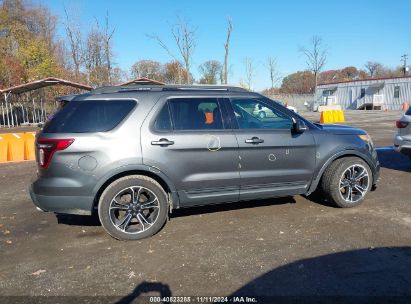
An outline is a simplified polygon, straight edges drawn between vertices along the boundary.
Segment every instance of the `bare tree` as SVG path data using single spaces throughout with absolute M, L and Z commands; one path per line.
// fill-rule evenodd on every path
M 227 84 L 228 82 L 228 59 L 229 49 L 229 45 L 232 29 L 232 20 L 230 16 L 228 19 L 227 37 L 224 45 L 225 51 L 224 61 L 223 80 L 224 84 Z
M 83 61 L 83 42 L 79 24 L 73 20 L 76 20 L 68 12 L 66 8 L 64 8 L 65 14 L 66 19 L 64 23 L 65 29 L 69 44 L 71 60 L 72 60 L 74 67 L 74 72 L 77 79 L 80 73 L 80 69 Z
M 245 69 L 246 77 L 246 81 L 247 87 L 250 91 L 253 78 L 255 74 L 255 70 L 254 63 L 253 59 L 246 57 L 244 60 Z
M 112 41 L 111 41 L 115 31 L 115 27 L 111 30 L 109 30 L 109 24 L 108 11 L 107 11 L 105 19 L 104 35 L 103 36 L 104 51 L 107 67 L 107 75 L 108 83 L 111 84 L 112 82 L 111 76 L 112 66 L 112 60 L 111 60 L 113 55 L 112 50 Z
M 269 57 L 268 56 L 266 66 L 269 71 L 271 84 L 271 91 L 273 90 L 275 85 L 281 78 L 277 68 L 277 62 L 275 58 Z
M 192 83 L 192 79 L 190 71 L 192 57 L 196 44 L 196 29 L 192 28 L 185 19 L 178 17 L 178 22 L 171 27 L 171 32 L 177 46 L 178 51 L 182 59 L 183 64 L 187 75 L 186 79 L 186 83 Z M 147 36 L 156 40 L 161 47 L 175 60 L 181 62 L 174 54 L 162 39 L 157 35 L 153 34 Z M 182 75 L 182 71 L 179 73 Z
M 215 60 L 210 60 L 205 62 L 199 66 L 199 70 L 201 74 L 201 78 L 199 82 L 203 84 L 216 84 L 222 71 L 222 66 L 220 62 Z
M 365 65 L 366 70 L 367 70 L 370 77 L 371 77 L 375 76 L 378 71 L 381 70 L 382 70 L 382 65 L 380 63 L 376 62 L 374 62 L 368 61 Z
M 311 45 L 309 49 L 303 47 L 299 49 L 306 57 L 307 62 L 306 62 L 309 69 L 314 74 L 315 80 L 314 93 L 317 87 L 319 74 L 326 62 L 327 56 L 327 52 L 323 46 L 321 37 L 317 36 L 313 36 L 311 40 Z
M 161 62 L 150 60 L 140 60 L 138 61 L 132 65 L 131 69 L 131 73 L 134 78 L 138 78 L 143 77 L 160 81 L 163 81 L 164 75 L 163 77 L 162 67 L 160 63 Z

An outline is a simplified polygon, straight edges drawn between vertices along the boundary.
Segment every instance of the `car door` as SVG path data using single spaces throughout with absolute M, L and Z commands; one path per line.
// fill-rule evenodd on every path
M 173 182 L 178 192 L 181 206 L 200 205 L 214 203 L 239 201 L 239 184 L 240 180 L 239 171 L 238 143 L 232 130 L 225 129 L 225 125 L 219 100 L 215 97 L 186 97 L 176 96 L 160 100 L 142 126 L 142 145 L 143 163 L 161 171 Z
M 240 200 L 277 196 L 290 195 L 305 193 L 310 183 L 315 166 L 315 155 L 316 151 L 314 138 L 309 129 L 302 133 L 292 132 L 293 120 L 290 113 L 274 102 L 264 98 L 244 97 L 235 97 L 225 100 L 230 110 L 230 114 L 237 127 L 234 131 L 239 145 L 240 169 Z

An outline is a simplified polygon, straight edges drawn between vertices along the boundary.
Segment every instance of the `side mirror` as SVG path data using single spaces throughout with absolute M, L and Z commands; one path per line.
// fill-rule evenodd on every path
M 295 119 L 296 118 L 292 118 L 293 124 L 292 130 L 296 133 L 301 133 L 305 132 L 308 128 L 304 121 Z

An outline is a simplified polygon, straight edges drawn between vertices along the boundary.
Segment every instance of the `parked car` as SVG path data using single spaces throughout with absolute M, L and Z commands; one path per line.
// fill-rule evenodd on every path
M 397 121 L 396 122 L 396 126 L 398 129 L 394 139 L 394 148 L 396 151 L 408 156 L 411 161 L 411 106 L 402 117 Z
M 264 105 L 256 105 L 253 111 L 253 115 L 255 115 L 263 119 L 267 117 L 273 117 L 275 114 L 267 107 L 262 106 Z M 297 109 L 294 107 L 287 105 L 280 101 L 274 101 L 281 105 L 294 112 L 297 113 Z
M 198 86 L 124 86 L 101 88 L 73 99 L 52 118 L 36 136 L 36 156 L 38 164 L 38 178 L 31 186 L 30 192 L 33 202 L 40 210 L 61 213 L 90 215 L 97 211 L 102 226 L 112 237 L 124 240 L 139 239 L 153 235 L 162 228 L 172 210 L 194 206 L 304 194 L 309 195 L 318 188 L 322 189 L 328 199 L 338 207 L 354 207 L 362 202 L 379 177 L 379 164 L 376 152 L 368 134 L 363 130 L 344 126 L 315 124 L 262 95 L 234 87 Z M 260 107 L 271 113 L 263 119 L 253 111 Z

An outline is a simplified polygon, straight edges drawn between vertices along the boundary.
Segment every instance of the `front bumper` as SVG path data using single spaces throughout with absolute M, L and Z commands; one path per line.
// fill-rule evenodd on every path
M 396 135 L 394 139 L 394 149 L 397 153 L 398 152 L 408 155 L 411 155 L 411 140 L 408 140 L 404 138 L 404 137 L 400 135 Z
M 93 197 L 83 196 L 53 196 L 36 194 L 33 189 L 33 184 L 30 187 L 30 195 L 33 202 L 36 207 L 42 211 L 47 211 L 59 213 L 75 214 L 82 215 L 91 215 L 93 207 Z

